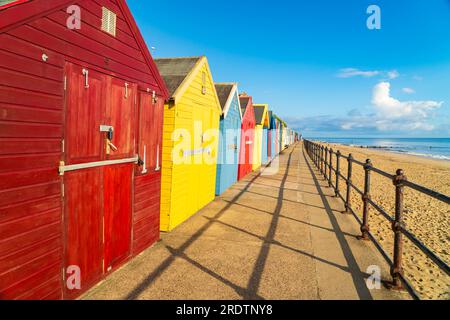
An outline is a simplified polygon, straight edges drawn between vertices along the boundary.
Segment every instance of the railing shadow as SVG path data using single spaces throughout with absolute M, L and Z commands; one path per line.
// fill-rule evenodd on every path
M 292 159 L 292 153 L 296 150 L 297 146 L 295 146 L 289 154 L 288 160 L 286 164 L 286 171 L 283 176 L 279 189 L 279 192 L 276 207 L 275 207 L 270 225 L 265 237 L 261 239 L 263 243 L 255 263 L 254 269 L 252 273 L 248 282 L 246 296 L 245 294 L 244 299 L 258 299 L 257 294 L 261 282 L 261 278 L 263 273 L 265 264 L 267 260 L 270 248 L 270 246 L 274 241 L 277 227 L 280 217 L 280 215 L 284 199 L 284 188 L 289 174 L 290 166 Z
M 328 201 L 327 197 L 322 190 L 323 186 L 321 186 L 315 172 L 312 168 L 310 162 L 303 148 L 302 154 L 313 179 L 322 202 L 338 241 L 348 266 L 348 269 L 350 274 L 359 298 L 363 300 L 372 300 L 373 298 L 367 286 L 364 278 L 366 275 L 361 271 L 350 247 L 345 237 L 345 235 L 338 222 Z
M 262 299 L 255 291 L 240 287 L 230 282 L 214 272 L 191 259 L 185 254 L 186 250 L 207 230 L 217 221 L 221 218 L 224 213 L 248 191 L 253 182 L 261 176 L 262 172 L 261 171 L 248 181 L 242 181 L 247 183 L 244 188 L 212 218 L 204 225 L 199 229 L 186 241 L 178 248 L 176 249 L 166 246 L 166 247 L 172 254 L 168 257 L 138 285 L 126 295 L 125 299 L 130 300 L 136 299 L 166 270 L 172 265 L 176 258 L 182 258 L 220 281 L 234 289 L 241 297 L 248 299 Z M 248 287 L 253 288 L 255 285 L 255 281 L 261 277 L 259 276 L 254 276 Z M 262 263 L 262 259 L 267 255 L 263 253 L 257 262 L 256 266 Z M 287 179 L 287 171 L 283 178 Z M 259 273 L 254 271 L 253 274 L 256 275 Z M 295 147 L 291 152 L 290 157 L 295 149 Z

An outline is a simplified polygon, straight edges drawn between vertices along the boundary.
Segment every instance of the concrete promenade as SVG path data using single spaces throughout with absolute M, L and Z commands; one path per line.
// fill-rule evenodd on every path
M 409 299 L 408 294 L 388 290 L 384 288 L 369 290 L 366 285 L 367 268 L 374 264 L 381 268 L 383 280 L 389 280 L 389 268 L 372 243 L 358 240 L 359 226 L 352 215 L 342 214 L 343 204 L 338 200 L 303 151 L 302 145 L 298 144 L 284 151 L 279 158 L 279 171 L 274 175 L 268 175 L 268 170 L 252 173 L 171 233 L 162 234 L 162 240 L 114 273 L 84 295 L 84 299 L 301 299 Z

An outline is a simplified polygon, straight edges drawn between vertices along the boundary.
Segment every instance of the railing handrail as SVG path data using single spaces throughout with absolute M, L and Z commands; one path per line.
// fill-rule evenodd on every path
M 308 154 L 320 172 L 328 182 L 329 186 L 334 189 L 336 196 L 340 198 L 344 201 L 346 212 L 352 213 L 361 225 L 362 239 L 371 239 L 386 260 L 391 266 L 391 275 L 393 279 L 393 287 L 401 288 L 403 283 L 414 297 L 419 298 L 419 297 L 403 274 L 402 263 L 402 250 L 403 244 L 402 235 L 404 235 L 429 258 L 443 271 L 450 276 L 450 268 L 448 264 L 439 257 L 429 248 L 424 244 L 411 232 L 405 228 L 403 221 L 403 195 L 404 187 L 408 187 L 445 203 L 450 204 L 450 197 L 415 183 L 408 181 L 404 173 L 400 168 L 394 175 L 373 166 L 368 158 L 365 163 L 354 159 L 352 154 L 345 156 L 338 150 L 334 151 L 333 148 L 320 143 L 304 140 L 305 147 Z M 393 182 L 396 191 L 395 204 L 395 217 L 389 214 L 380 206 L 371 199 L 370 192 L 370 180 L 371 172 L 379 174 L 389 179 Z M 392 223 L 392 229 L 394 233 L 394 256 L 392 261 L 382 246 L 378 242 L 370 231 L 368 220 L 368 211 L 369 205 L 373 207 L 386 219 Z M 356 164 L 363 167 L 365 172 L 364 185 L 364 190 L 360 190 L 352 181 L 352 164 Z M 363 216 L 361 220 L 351 207 L 350 200 L 351 189 L 353 189 L 361 195 L 363 203 Z M 340 159 L 346 159 L 348 166 L 346 179 L 340 172 Z M 339 189 L 339 179 L 342 178 L 348 186 L 345 200 Z M 333 155 L 336 155 L 336 168 L 333 168 Z M 332 180 L 333 176 L 333 172 L 336 180 L 334 186 Z
M 417 191 L 425 194 L 443 202 L 450 204 L 450 196 L 443 194 L 428 188 L 409 181 L 405 181 L 404 185 Z M 372 166 L 370 170 L 373 171 L 390 179 L 393 179 L 395 176 L 389 173 L 378 168 Z M 351 161 L 363 167 L 366 164 L 353 158 Z M 341 154 L 340 157 L 348 160 L 348 156 Z M 333 154 L 336 155 L 338 151 L 332 151 Z M 329 167 L 329 164 L 324 164 L 328 167 Z M 321 145 L 320 142 L 316 144 Z M 309 142 L 309 140 L 303 140 Z M 330 148 L 327 149 L 330 150 Z

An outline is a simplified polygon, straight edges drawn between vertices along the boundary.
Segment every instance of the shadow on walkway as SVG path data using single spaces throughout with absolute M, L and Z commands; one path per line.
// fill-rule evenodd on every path
M 352 220 L 342 221 L 330 195 L 325 194 L 326 187 L 322 185 L 303 150 L 302 145 L 298 143 L 279 156 L 280 165 L 278 174 L 269 177 L 254 172 L 172 232 L 162 235 L 162 240 L 111 275 L 103 282 L 85 294 L 84 299 L 244 299 L 252 300 L 273 299 L 322 299 L 321 292 L 329 291 L 328 274 L 337 275 L 333 283 L 339 288 L 331 294 L 331 298 L 373 299 L 372 293 L 366 287 L 365 280 L 369 275 L 361 271 L 357 255 L 362 251 L 354 251 L 357 241 L 350 225 Z M 276 186 L 261 184 L 263 180 L 276 182 Z M 256 197 L 251 188 L 262 189 L 257 194 L 265 198 Z M 298 197 L 296 201 L 284 197 L 292 197 L 293 192 Z M 340 285 L 347 290 L 346 294 L 340 291 Z M 393 298 L 380 294 L 376 298 Z M 363 247 L 370 259 L 374 257 Z

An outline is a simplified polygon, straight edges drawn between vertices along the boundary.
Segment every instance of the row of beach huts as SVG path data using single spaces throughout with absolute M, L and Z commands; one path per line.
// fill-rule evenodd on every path
M 206 57 L 153 59 L 124 0 L 81 0 L 76 2 L 63 0 L 22 0 L 18 1 L 0 1 L 0 299 L 71 299 L 79 296 L 106 276 L 160 239 L 160 231 L 168 232 L 172 230 L 250 173 L 268 165 L 286 148 L 300 139 L 300 135 L 288 127 L 267 104 L 257 104 L 249 94 L 239 92 L 238 83 L 215 83 Z M 78 20 L 71 21 L 75 13 Z

